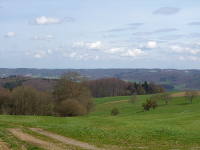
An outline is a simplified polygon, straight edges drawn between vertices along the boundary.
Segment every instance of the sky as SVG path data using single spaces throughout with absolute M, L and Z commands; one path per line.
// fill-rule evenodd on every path
M 200 0 L 0 0 L 0 68 L 88 68 L 143 68 L 200 69 Z

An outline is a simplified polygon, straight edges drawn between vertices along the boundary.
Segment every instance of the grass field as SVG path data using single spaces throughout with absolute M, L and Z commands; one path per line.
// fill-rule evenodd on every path
M 9 144 L 14 149 L 20 149 L 20 145 L 25 145 L 28 150 L 34 150 L 41 149 L 21 141 L 17 139 L 6 130 L 7 128 L 26 127 L 36 127 L 40 128 L 82 141 L 93 144 L 99 147 L 109 149 L 140 150 L 138 149 L 159 150 L 195 150 L 200 149 L 200 97 L 197 97 L 193 102 L 193 104 L 189 104 L 183 97 L 174 97 L 166 106 L 163 101 L 159 101 L 159 107 L 156 109 L 148 112 L 144 112 L 141 105 L 148 96 L 139 96 L 139 101 L 134 104 L 128 102 L 129 96 L 121 97 L 99 98 L 95 99 L 96 108 L 88 115 L 80 117 L 68 117 L 64 118 L 56 117 L 30 116 L 6 116 L 4 115 L 0 116 L 0 139 Z M 120 114 L 116 116 L 111 116 L 110 112 L 113 107 L 119 108 Z

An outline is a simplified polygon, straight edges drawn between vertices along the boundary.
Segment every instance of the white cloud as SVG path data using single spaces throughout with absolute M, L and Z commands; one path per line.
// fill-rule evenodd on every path
M 33 56 L 35 57 L 33 58 L 42 58 L 46 56 L 48 54 L 44 51 L 40 51 L 36 52 Z
M 25 54 L 26 55 L 39 59 L 49 56 L 53 54 L 53 51 L 50 49 L 46 49 L 48 50 L 39 50 L 35 51 L 31 50 L 26 51 Z
M 103 46 L 102 45 L 101 41 L 95 41 L 97 42 L 90 43 L 86 43 L 87 46 L 91 49 L 99 49 Z
M 174 52 L 179 53 L 187 53 L 195 55 L 199 53 L 200 53 L 200 49 L 196 49 L 188 47 L 184 47 L 179 45 L 173 45 L 169 47 L 171 48 L 170 49 Z
M 35 37 L 34 35 L 32 39 L 35 40 L 49 40 L 54 39 L 54 36 L 53 35 L 49 35 L 41 36 L 36 35 Z
M 73 47 L 83 48 L 90 49 L 99 49 L 103 48 L 103 45 L 101 41 L 91 42 L 85 42 L 81 41 L 79 42 L 75 42 L 73 45 Z
M 9 38 L 17 36 L 16 35 L 16 33 L 14 32 L 7 32 L 5 35 L 5 37 Z
M 133 57 L 140 56 L 145 54 L 145 52 L 140 49 L 128 49 L 127 51 L 121 54 L 121 56 Z
M 124 48 L 111 48 L 105 51 L 108 53 L 115 54 L 116 53 L 120 53 L 124 51 Z
M 39 16 L 41 17 L 37 17 L 35 20 L 35 23 L 38 25 L 43 25 L 52 24 L 56 24 L 61 23 L 61 20 L 57 18 L 43 16 Z
M 146 47 L 152 49 L 157 47 L 157 42 L 155 41 L 148 41 L 146 45 Z

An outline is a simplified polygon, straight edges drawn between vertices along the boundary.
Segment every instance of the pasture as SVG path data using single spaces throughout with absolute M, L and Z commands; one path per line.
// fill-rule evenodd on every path
M 48 141 L 52 141 L 52 139 L 46 136 L 31 131 L 30 128 L 39 128 L 84 142 L 94 145 L 97 147 L 104 149 L 135 150 L 145 149 L 150 150 L 195 150 L 200 149 L 200 97 L 196 97 L 191 105 L 184 97 L 173 97 L 167 106 L 162 100 L 158 101 L 159 106 L 154 110 L 147 111 L 145 112 L 141 106 L 150 95 L 142 95 L 137 102 L 131 103 L 127 100 L 131 97 L 127 96 L 99 98 L 95 98 L 95 107 L 89 115 L 78 117 L 59 117 L 37 116 L 14 116 L 0 115 L 0 139 L 8 145 L 11 149 L 18 150 L 24 148 L 24 149 L 33 150 L 41 149 L 40 146 L 17 139 L 8 129 L 13 128 L 20 128 L 25 132 L 35 137 Z M 111 116 L 111 109 L 116 108 L 119 110 L 119 114 L 115 116 Z M 73 146 L 69 149 L 81 149 L 81 147 Z

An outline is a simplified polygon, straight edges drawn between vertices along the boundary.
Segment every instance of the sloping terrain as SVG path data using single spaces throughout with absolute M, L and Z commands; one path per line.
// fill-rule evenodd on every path
M 59 77 L 64 74 L 68 72 L 77 72 L 84 76 L 88 77 L 90 79 L 96 79 L 109 77 L 113 77 L 125 80 L 140 82 L 146 81 L 150 82 L 154 82 L 158 84 L 162 84 L 166 89 L 171 90 L 177 90 L 196 89 L 200 89 L 200 70 L 187 70 L 165 69 L 31 69 L 25 68 L 13 69 L 1 68 L 0 71 L 0 77 L 6 77 L 15 75 L 20 76 L 32 77 L 54 79 Z M 38 85 L 35 86 L 38 87 Z
M 15 147 L 16 150 L 21 149 L 22 145 L 28 150 L 34 147 L 40 147 L 37 143 L 33 143 L 29 141 L 25 141 L 21 139 L 23 142 L 19 141 L 11 135 L 5 132 L 7 128 L 12 129 L 20 128 L 23 132 L 41 140 L 44 140 L 54 144 L 59 147 L 63 148 L 63 143 L 72 149 L 77 148 L 77 144 L 72 144 L 73 148 L 70 147 L 70 143 L 62 141 L 64 137 L 69 138 L 80 142 L 87 143 L 86 146 L 91 145 L 105 149 L 126 150 L 137 150 L 141 149 L 154 150 L 170 150 L 174 149 L 185 150 L 189 150 L 198 149 L 200 141 L 200 96 L 194 99 L 192 104 L 183 97 L 173 97 L 167 106 L 162 100 L 158 101 L 159 107 L 148 112 L 143 111 L 141 106 L 150 95 L 146 95 L 142 96 L 139 96 L 139 100 L 134 103 L 129 103 L 129 96 L 98 98 L 95 100 L 96 106 L 92 112 L 88 115 L 79 117 L 56 117 L 34 116 L 10 116 L 0 115 L 0 138 L 12 148 Z M 112 108 L 117 108 L 119 111 L 119 115 L 115 116 L 110 115 Z M 31 128 L 32 132 L 25 130 L 27 129 Z M 180 96 L 181 93 L 175 93 Z M 49 138 L 45 137 L 49 135 Z

